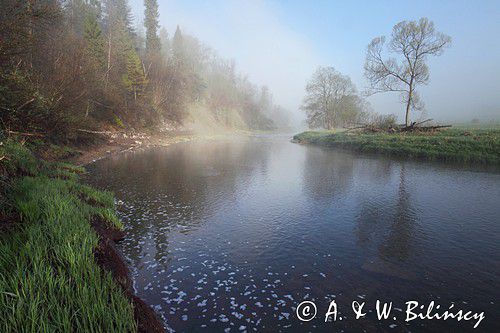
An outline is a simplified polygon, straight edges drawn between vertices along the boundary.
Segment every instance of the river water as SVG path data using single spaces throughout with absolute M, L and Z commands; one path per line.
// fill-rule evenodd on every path
M 193 332 L 201 331 L 228 332 L 300 332 L 311 331 L 380 332 L 471 331 L 476 321 L 406 320 L 406 301 L 414 300 L 426 306 L 431 300 L 445 309 L 484 312 L 485 317 L 476 331 L 499 331 L 500 314 L 500 173 L 427 163 L 396 160 L 291 143 L 285 135 L 192 142 L 120 155 L 99 161 L 89 166 L 91 184 L 116 192 L 120 217 L 126 226 L 127 238 L 119 245 L 130 266 L 137 294 L 156 310 L 169 330 Z M 309 322 L 299 321 L 295 308 L 304 300 L 315 302 L 317 316 Z M 378 320 L 375 308 L 376 300 L 394 303 L 389 320 Z M 324 322 L 324 316 L 332 299 L 336 301 L 338 313 L 335 321 Z M 363 318 L 356 320 L 351 307 L 353 301 L 365 302 Z

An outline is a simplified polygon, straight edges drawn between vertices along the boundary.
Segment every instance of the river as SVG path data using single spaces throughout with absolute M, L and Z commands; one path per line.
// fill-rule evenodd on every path
M 412 300 L 427 304 L 433 300 L 444 308 L 484 311 L 485 319 L 479 324 L 479 331 L 499 331 L 500 271 L 500 172 L 370 156 L 291 143 L 288 136 L 263 135 L 258 137 L 197 141 L 119 155 L 98 161 L 88 167 L 92 184 L 116 193 L 119 214 L 126 227 L 127 237 L 119 246 L 130 266 L 137 294 L 155 309 L 165 321 L 167 328 L 177 331 L 266 331 L 270 332 L 335 331 L 399 332 L 404 331 L 472 331 L 473 321 L 414 320 L 406 323 L 405 302 Z M 314 301 L 318 311 L 316 318 L 307 322 L 298 320 L 295 309 L 304 300 Z M 378 321 L 375 309 L 376 300 L 394 303 L 390 319 Z M 337 321 L 324 322 L 324 315 L 333 299 L 339 307 Z M 352 301 L 365 302 L 366 316 L 356 320 L 351 307 Z

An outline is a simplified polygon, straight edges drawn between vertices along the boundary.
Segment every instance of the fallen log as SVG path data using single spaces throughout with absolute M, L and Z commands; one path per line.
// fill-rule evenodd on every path
M 425 123 L 434 120 L 430 118 L 425 120 L 424 120 L 417 123 L 416 124 L 415 126 L 418 126 Z
M 445 125 L 425 126 L 419 126 L 419 125 L 432 120 L 433 119 L 428 119 L 418 123 L 416 122 L 411 123 L 409 126 L 402 127 L 400 130 L 401 132 L 420 131 L 427 131 L 444 128 L 449 128 L 453 126 L 451 125 Z
M 445 128 L 450 128 L 453 126 L 451 125 L 438 125 L 436 126 L 429 126 L 417 127 L 416 130 L 420 130 L 427 131 L 438 129 Z

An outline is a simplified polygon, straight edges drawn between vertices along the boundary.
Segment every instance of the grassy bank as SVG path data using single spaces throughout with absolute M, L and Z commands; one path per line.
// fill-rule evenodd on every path
M 129 332 L 137 329 L 132 306 L 121 288 L 113 279 L 110 273 L 103 271 L 96 263 L 93 252 L 100 240 L 89 222 L 94 218 L 98 218 L 113 227 L 122 227 L 114 212 L 112 194 L 95 190 L 78 182 L 78 174 L 84 170 L 66 164 L 45 162 L 34 157 L 27 148 L 13 141 L 5 141 L 0 148 L 1 193 L 0 264 L 0 332 L 68 332 L 72 331 L 93 332 Z
M 295 135 L 293 139 L 295 142 L 343 148 L 361 152 L 377 153 L 387 155 L 418 159 L 449 161 L 465 163 L 500 164 L 500 129 L 449 129 L 433 133 L 399 133 L 395 134 L 379 133 L 370 134 L 322 131 L 308 131 Z

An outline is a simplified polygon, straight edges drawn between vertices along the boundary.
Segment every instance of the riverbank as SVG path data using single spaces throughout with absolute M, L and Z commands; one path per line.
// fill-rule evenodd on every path
M 298 134 L 293 137 L 293 142 L 341 148 L 362 152 L 375 153 L 414 159 L 431 160 L 464 163 L 476 163 L 494 165 L 500 164 L 500 129 L 448 129 L 432 133 L 397 133 L 393 134 L 383 133 L 357 133 L 322 131 L 309 131 Z
M 69 153 L 65 156 L 61 156 L 58 158 L 73 164 L 82 166 L 100 159 L 109 156 L 129 151 L 159 146 L 167 146 L 177 143 L 193 140 L 197 136 L 189 131 L 147 132 L 119 132 L 104 131 L 100 132 L 89 132 L 88 135 L 93 137 L 93 142 L 90 144 L 69 148 Z M 54 153 L 49 151 L 46 155 L 49 158 L 53 157 Z
M 5 140 L 0 147 L 1 202 L 0 239 L 0 330 L 26 332 L 53 331 L 81 331 L 163 332 L 163 326 L 152 309 L 133 294 L 127 267 L 113 244 L 123 238 L 122 226 L 114 211 L 114 198 L 111 193 L 96 190 L 79 182 L 78 175 L 85 170 L 66 163 L 45 161 L 34 156 L 26 146 L 12 140 Z

